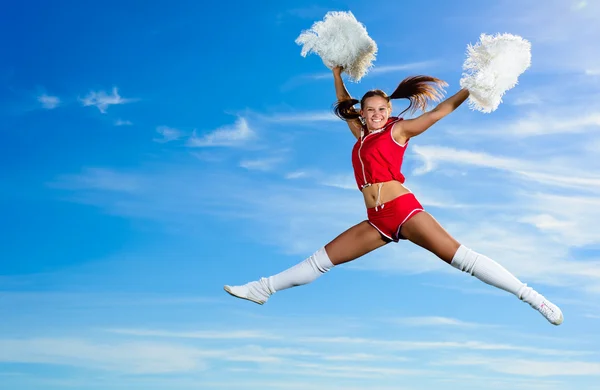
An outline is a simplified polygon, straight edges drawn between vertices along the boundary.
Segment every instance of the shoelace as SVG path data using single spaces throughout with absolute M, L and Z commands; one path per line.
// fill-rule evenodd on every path
M 551 319 L 552 320 L 557 320 L 558 316 L 557 312 L 555 312 L 553 308 L 544 302 L 543 302 L 540 307 L 539 311 L 547 318 Z

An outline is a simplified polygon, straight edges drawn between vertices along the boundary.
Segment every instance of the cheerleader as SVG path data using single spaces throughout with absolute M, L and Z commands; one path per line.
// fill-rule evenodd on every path
M 350 13 L 330 13 L 322 24 L 313 29 L 345 31 L 346 37 L 327 38 L 327 34 L 320 34 L 318 39 L 329 39 L 326 45 L 322 42 L 312 43 L 312 47 L 332 70 L 337 101 L 334 110 L 336 115 L 346 121 L 356 141 L 352 151 L 352 164 L 357 188 L 363 195 L 367 219 L 350 228 L 294 266 L 277 274 L 236 286 L 225 285 L 225 290 L 231 295 L 263 305 L 276 292 L 312 282 L 338 265 L 351 261 L 388 244 L 405 240 L 426 249 L 451 266 L 476 278 L 483 282 L 512 294 L 538 311 L 552 324 L 557 325 L 563 323 L 563 315 L 560 309 L 541 294 L 520 280 L 496 261 L 460 243 L 446 231 L 422 205 L 412 192 L 404 186 L 405 178 L 401 171 L 404 155 L 411 139 L 423 133 L 470 99 L 471 107 L 487 113 L 495 110 L 500 101 L 498 97 L 515 84 L 515 74 L 505 76 L 503 85 L 498 86 L 498 78 L 493 78 L 491 84 L 485 76 L 497 71 L 499 62 L 505 60 L 508 52 L 517 76 L 529 66 L 525 60 L 522 67 L 514 66 L 515 52 L 527 60 L 528 46 L 517 46 L 524 42 L 512 36 L 496 37 L 483 36 L 480 45 L 469 47 L 470 55 L 465 67 L 475 71 L 461 80 L 462 89 L 426 112 L 429 102 L 441 100 L 443 87 L 447 85 L 444 81 L 430 76 L 407 77 L 390 95 L 379 89 L 368 91 L 358 100 L 352 98 L 345 87 L 342 74 L 350 62 L 348 74 L 357 81 L 365 74 L 376 50 L 362 25 L 358 24 Z M 359 42 L 356 53 L 346 53 L 349 62 L 339 57 L 342 50 L 335 50 L 335 39 L 339 39 L 346 50 L 349 37 Z M 482 52 L 506 43 L 499 51 L 501 59 L 494 61 L 486 59 L 484 67 L 476 58 Z M 409 106 L 398 116 L 393 116 L 391 100 L 408 98 Z M 404 119 L 400 116 L 407 110 L 413 112 L 420 110 L 422 114 L 412 119 Z M 306 46 L 308 41 L 305 36 L 302 41 Z

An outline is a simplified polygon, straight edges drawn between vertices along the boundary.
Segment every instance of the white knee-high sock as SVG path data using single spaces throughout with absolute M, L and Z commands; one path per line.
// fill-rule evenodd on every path
M 303 261 L 290 268 L 270 277 L 266 278 L 271 293 L 292 287 L 307 284 L 312 282 L 335 266 L 333 265 L 328 256 L 324 246 Z
M 518 279 L 505 268 L 493 260 L 466 247 L 461 245 L 455 254 L 451 263 L 452 266 L 477 278 L 485 283 L 501 289 L 513 294 L 536 309 L 540 306 L 544 299 L 544 297 Z

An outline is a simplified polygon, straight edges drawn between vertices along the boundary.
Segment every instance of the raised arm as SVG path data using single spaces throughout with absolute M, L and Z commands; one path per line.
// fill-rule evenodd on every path
M 334 82 L 337 100 L 340 101 L 352 98 L 346 88 L 341 75 L 343 69 L 340 67 L 334 67 L 333 70 Z M 353 135 L 358 139 L 360 138 L 361 130 L 362 126 L 361 122 L 357 119 L 353 120 L 348 120 L 347 123 Z
M 404 144 L 407 140 L 424 132 L 425 131 L 438 121 L 452 112 L 462 104 L 469 96 L 469 91 L 466 89 L 461 89 L 457 93 L 440 103 L 432 110 L 423 114 L 416 118 L 397 122 L 394 126 L 393 131 L 393 138 L 399 143 Z

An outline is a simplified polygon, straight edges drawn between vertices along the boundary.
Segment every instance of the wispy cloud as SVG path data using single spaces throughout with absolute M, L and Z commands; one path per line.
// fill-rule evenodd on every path
M 333 175 L 321 176 L 324 177 L 320 180 L 320 184 L 327 186 L 343 189 L 350 190 L 358 190 L 356 182 L 354 178 L 351 174 L 340 174 L 338 175 Z
M 520 375 L 534 377 L 575 376 L 596 376 L 600 375 L 600 363 L 597 362 L 565 360 L 557 361 L 542 361 L 530 359 L 513 359 L 480 357 L 455 357 L 452 361 L 448 361 L 439 364 L 462 366 L 484 366 L 490 370 L 498 373 Z
M 461 150 L 443 146 L 419 146 L 415 145 L 412 150 L 421 158 L 423 165 L 415 169 L 413 174 L 420 175 L 433 171 L 443 163 L 444 165 L 451 164 L 500 170 L 529 181 L 569 188 L 576 188 L 587 191 L 600 189 L 600 177 L 577 171 L 559 162 L 550 161 L 546 162 L 540 161 L 530 161 L 508 157 L 499 157 L 491 154 L 466 150 Z M 540 172 L 539 167 L 545 170 Z
M 115 121 L 115 126 L 131 126 L 134 124 L 129 120 L 125 120 L 119 119 Z
M 87 307 L 110 307 L 147 305 L 151 306 L 162 305 L 192 305 L 218 303 L 217 299 L 213 298 L 193 296 L 174 296 L 159 294 L 152 294 L 114 293 L 106 292 L 98 293 L 66 292 L 46 291 L 42 292 L 22 291 L 0 291 L 0 295 L 3 299 L 0 302 L 0 307 L 11 308 L 9 307 L 19 307 L 39 305 L 41 306 L 46 305 L 54 307 L 68 307 L 70 308 L 79 307 L 83 304 Z
M 527 206 L 527 211 L 522 214 L 521 221 L 532 225 L 539 229 L 547 235 L 574 246 L 592 245 L 600 242 L 600 236 L 596 228 L 600 215 L 600 197 L 579 196 L 574 194 L 570 196 L 547 193 L 535 193 L 533 194 L 522 194 L 521 198 Z M 600 270 L 600 265 L 590 262 L 589 267 L 585 267 L 585 272 L 592 277 L 595 273 L 600 279 L 600 271 L 592 272 L 591 268 L 595 266 Z
M 430 350 L 430 349 L 443 350 L 453 350 L 490 351 L 507 351 L 532 353 L 544 356 L 568 356 L 589 355 L 590 351 L 569 351 L 558 349 L 546 348 L 542 348 L 520 345 L 501 343 L 491 343 L 476 341 L 461 342 L 455 341 L 416 341 L 388 340 L 368 338 L 352 337 L 307 337 L 300 340 L 309 343 L 319 343 L 337 345 L 337 344 L 356 345 L 367 345 L 380 347 L 386 350 L 405 351 Z
M 250 126 L 245 118 L 239 118 L 233 126 L 228 126 L 222 127 L 210 133 L 200 136 L 194 131 L 193 135 L 188 139 L 187 144 L 190 147 L 213 147 L 222 146 L 227 147 L 244 145 L 247 142 L 256 138 L 256 133 Z
M 497 157 L 486 153 L 461 150 L 443 146 L 425 146 L 413 145 L 413 152 L 422 159 L 423 166 L 415 170 L 414 174 L 424 174 L 433 171 L 438 167 L 440 163 L 451 163 L 461 165 L 484 167 L 511 171 L 523 169 L 528 164 L 517 159 L 502 157 Z
M 585 9 L 587 7 L 588 3 L 586 0 L 579 0 L 574 3 L 572 7 L 573 10 L 578 11 Z
M 417 70 L 422 71 L 426 69 L 430 68 L 438 64 L 438 60 L 428 60 L 426 61 L 422 61 L 410 63 L 403 64 L 389 65 L 380 65 L 375 63 L 373 67 L 369 71 L 366 76 L 367 77 L 370 75 L 378 75 L 402 71 L 412 71 Z M 305 76 L 313 79 L 317 79 L 332 78 L 332 73 L 323 72 Z
M 0 340 L 0 362 L 58 364 L 137 374 L 149 374 L 202 370 L 206 368 L 196 349 L 188 347 L 146 342 L 122 343 L 100 343 L 77 339 L 61 339 L 36 338 L 14 340 L 8 339 Z
M 56 96 L 51 96 L 46 94 L 42 94 L 37 98 L 40 103 L 42 103 L 42 107 L 46 109 L 53 109 L 59 106 L 61 102 L 60 98 Z
M 357 190 L 347 191 L 323 185 L 312 185 L 308 188 L 296 187 L 294 181 L 275 183 L 265 178 L 260 179 L 260 189 L 246 177 L 229 174 L 224 182 L 222 172 L 214 177 L 205 172 L 183 167 L 168 167 L 163 170 L 136 175 L 110 170 L 85 170 L 83 174 L 62 176 L 57 181 L 60 187 L 74 191 L 73 200 L 95 205 L 113 214 L 136 218 L 159 220 L 167 226 L 192 226 L 198 223 L 198 215 L 219 218 L 244 218 L 245 224 L 239 228 L 261 241 L 266 233 L 271 237 L 271 243 L 287 254 L 307 253 L 322 243 L 322 238 L 338 234 L 364 218 L 363 204 Z M 453 235 L 468 245 L 475 245 L 474 249 L 499 261 L 514 273 L 531 283 L 538 282 L 571 287 L 580 291 L 587 291 L 600 280 L 591 270 L 595 266 L 592 262 L 576 261 L 569 255 L 570 245 L 594 242 L 594 217 L 598 216 L 593 207 L 567 208 L 558 214 L 553 208 L 560 208 L 561 199 L 552 199 L 542 202 L 526 192 L 514 194 L 516 198 L 502 208 L 485 208 L 485 220 L 478 217 L 482 212 L 464 213 L 461 208 L 444 207 L 450 198 L 460 199 L 461 192 L 471 193 L 471 189 L 460 186 L 457 191 L 439 195 L 445 200 L 428 199 L 426 203 L 442 204 L 436 212 Z M 419 248 L 390 246 L 382 249 L 372 256 L 368 263 L 351 264 L 348 268 L 413 274 L 424 272 L 450 272 L 447 266 L 431 255 L 423 253 Z M 216 183 L 215 190 L 226 194 L 216 199 L 188 183 L 193 180 L 203 180 Z M 535 216 L 546 214 L 553 217 L 547 221 L 568 221 L 569 228 L 562 233 L 551 224 L 532 229 L 530 224 L 541 222 Z M 435 190 L 422 186 L 416 193 L 436 194 Z M 447 153 L 460 161 L 464 160 L 460 153 Z M 445 154 L 434 150 L 431 156 L 444 158 Z M 355 186 L 348 178 L 341 188 Z M 499 162 L 512 168 L 513 160 Z M 328 175 L 314 175 L 320 181 Z M 220 190 L 220 182 L 229 183 Z
M 183 135 L 182 131 L 175 128 L 170 127 L 166 126 L 160 126 L 156 128 L 156 132 L 160 134 L 163 138 L 154 138 L 154 142 L 165 143 L 173 141 L 180 139 Z
M 560 134 L 569 135 L 589 133 L 600 133 L 600 111 L 595 109 L 567 108 L 567 114 L 559 116 L 550 111 L 531 111 L 522 115 L 517 119 L 504 120 L 487 124 L 483 129 L 481 126 L 449 130 L 451 133 L 463 135 L 476 136 L 482 139 L 491 138 L 524 138 L 560 135 Z M 529 96 L 524 99 L 534 99 Z M 517 102 L 522 98 L 517 98 Z
M 349 361 L 353 362 L 366 361 L 377 361 L 381 360 L 390 361 L 408 361 L 409 359 L 405 357 L 396 356 L 392 355 L 381 354 L 361 353 L 349 353 L 351 354 L 337 355 L 327 355 L 322 359 L 329 361 Z
M 505 296 L 504 292 L 500 290 L 484 288 L 468 287 L 461 285 L 449 284 L 447 285 L 431 283 L 423 283 L 424 286 L 443 289 L 448 290 L 457 291 L 465 294 L 482 295 L 486 295 Z
M 511 100 L 509 102 L 513 105 L 518 106 L 539 105 L 543 102 L 542 98 L 538 95 L 534 93 L 522 93 L 520 94 L 519 94 Z
M 370 71 L 371 74 L 383 74 L 410 70 L 412 71 L 417 70 L 422 71 L 430 68 L 438 64 L 440 62 L 436 60 L 430 60 L 426 61 L 395 65 L 377 65 L 373 67 Z
M 265 171 L 269 171 L 273 169 L 281 163 L 282 163 L 283 159 L 278 157 L 271 158 L 267 158 L 250 160 L 242 160 L 239 165 L 243 168 L 250 170 Z
M 490 325 L 468 322 L 462 321 L 454 318 L 434 316 L 430 316 L 426 317 L 414 317 L 398 318 L 390 319 L 389 321 L 399 325 L 416 326 L 418 327 L 423 326 L 442 326 L 444 327 L 451 326 L 467 328 L 474 328 L 490 326 Z
M 303 178 L 308 176 L 309 174 L 308 172 L 304 171 L 294 171 L 296 172 L 291 172 L 285 175 L 285 178 L 291 180 L 293 180 Z
M 61 175 L 54 181 L 49 183 L 52 187 L 74 190 L 94 190 L 116 192 L 133 192 L 139 189 L 141 185 L 140 176 L 131 175 L 113 170 L 101 168 L 87 168 L 80 174 Z
M 282 112 L 269 116 L 262 115 L 259 117 L 267 122 L 276 123 L 283 123 L 306 122 L 317 122 L 340 121 L 340 119 L 331 111 L 319 111 L 315 112 L 291 113 Z
M 135 101 L 138 99 L 128 98 L 124 98 L 119 95 L 117 87 L 113 87 L 111 95 L 104 91 L 92 91 L 88 93 L 85 97 L 80 99 L 83 106 L 94 106 L 98 108 L 101 113 L 106 113 L 109 106 L 114 105 L 120 105 L 130 103 Z
M 437 60 L 429 60 L 425 61 L 420 61 L 411 63 L 391 65 L 380 65 L 374 62 L 374 66 L 369 70 L 364 79 L 366 80 L 371 76 L 377 76 L 394 72 L 411 71 L 423 71 L 437 65 L 440 62 Z M 333 79 L 331 71 L 324 71 L 321 72 L 296 76 L 284 83 L 281 87 L 284 90 L 288 90 L 311 81 Z M 402 80 L 398 80 L 399 83 Z
M 256 331 L 242 331 L 238 330 L 218 331 L 197 331 L 181 332 L 160 330 L 142 329 L 105 329 L 105 331 L 112 333 L 144 337 L 179 338 L 202 339 L 212 339 L 233 340 L 242 339 L 265 340 L 276 340 L 282 338 L 266 332 Z
M 596 131 L 600 130 L 600 111 L 595 112 L 591 112 L 581 115 L 565 117 L 557 117 L 549 115 L 531 113 L 527 119 L 520 119 L 508 124 L 502 129 L 491 129 L 495 130 L 499 133 L 503 133 L 508 136 L 517 136 L 521 137 L 540 136 L 551 134 L 570 134 L 583 133 L 592 129 Z
M 534 64 L 531 72 L 545 71 L 571 71 L 580 72 L 587 68 L 598 64 L 600 57 L 594 48 L 600 35 L 600 26 L 596 23 L 600 10 L 599 2 L 581 1 L 569 1 L 553 0 L 545 2 L 545 6 L 541 9 L 537 4 L 513 0 L 504 0 L 488 8 L 486 14 L 482 15 L 479 26 L 488 30 L 519 31 L 519 35 L 523 36 L 532 42 L 534 50 Z M 562 15 L 558 19 L 555 15 Z M 561 60 L 556 61 L 558 55 Z

